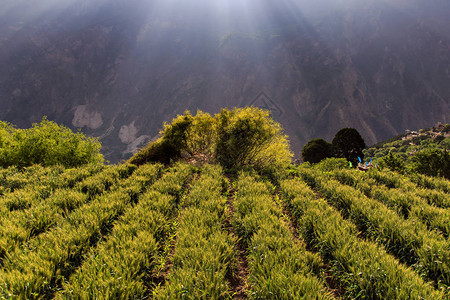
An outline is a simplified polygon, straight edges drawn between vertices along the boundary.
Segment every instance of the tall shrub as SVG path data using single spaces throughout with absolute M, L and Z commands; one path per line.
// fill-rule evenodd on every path
M 176 118 L 169 124 L 164 124 L 164 129 L 160 133 L 161 137 L 143 149 L 130 159 L 130 163 L 139 164 L 156 161 L 167 164 L 178 159 L 187 158 L 201 154 L 206 156 L 211 160 L 215 160 L 226 168 L 232 168 L 253 167 L 257 169 L 261 169 L 284 167 L 290 163 L 292 155 L 289 149 L 289 143 L 279 123 L 275 122 L 267 111 L 253 107 L 237 108 L 232 110 L 224 109 L 213 117 L 206 113 L 198 111 L 196 116 L 192 116 L 188 111 L 183 115 Z
M 278 167 L 287 166 L 291 160 L 292 154 L 289 149 L 289 145 L 286 134 L 284 135 L 281 125 L 273 120 L 268 111 L 253 107 L 237 108 L 230 110 L 223 109 L 220 114 L 216 115 L 218 128 L 215 152 L 215 156 L 218 162 L 222 164 L 225 168 L 240 168 L 248 166 L 260 169 L 271 167 Z

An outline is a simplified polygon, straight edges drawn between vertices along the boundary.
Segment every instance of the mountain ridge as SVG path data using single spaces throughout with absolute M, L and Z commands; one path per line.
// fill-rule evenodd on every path
M 443 17 L 449 6 L 441 0 L 430 3 L 422 16 L 418 12 L 425 2 L 417 1 L 410 4 L 394 0 L 396 6 L 383 2 L 353 2 L 347 5 L 333 4 L 334 12 L 310 8 L 303 11 L 288 8 L 287 1 L 277 4 L 261 2 L 254 6 L 254 24 L 242 12 L 222 21 L 211 19 L 227 14 L 222 10 L 200 18 L 203 7 L 178 6 L 166 13 L 156 9 L 158 2 L 135 1 L 133 5 L 118 1 L 74 4 L 50 18 L 40 17 L 24 23 L 12 16 L 0 32 L 0 61 L 4 67 L 0 72 L 0 118 L 26 128 L 46 115 L 51 119 L 100 138 L 106 158 L 112 162 L 127 158 L 141 145 L 158 134 L 162 124 L 188 109 L 217 113 L 223 107 L 254 105 L 269 108 L 274 118 L 285 127 L 296 155 L 307 141 L 316 137 L 330 139 L 339 127 L 356 127 L 369 145 L 412 128 L 426 128 L 440 121 L 446 123 L 450 114 L 449 97 L 450 33 L 440 26 L 449 22 L 444 18 L 429 19 L 438 10 Z

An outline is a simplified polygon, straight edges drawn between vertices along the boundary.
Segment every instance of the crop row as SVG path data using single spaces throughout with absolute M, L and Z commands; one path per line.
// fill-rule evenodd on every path
M 73 190 L 64 189 L 56 191 L 53 195 L 40 205 L 34 207 L 27 210 L 20 210 L 11 212 L 7 217 L 1 219 L 0 236 L 0 260 L 16 248 L 31 238 L 44 232 L 53 226 L 63 221 L 64 217 L 73 209 L 87 202 L 88 198 L 87 195 Z
M 9 192 L 29 186 L 35 186 L 37 185 L 46 186 L 52 189 L 56 188 L 73 187 L 74 184 L 79 181 L 101 171 L 105 166 L 97 164 L 95 165 L 87 165 L 83 167 L 67 169 L 62 166 L 43 167 L 39 165 L 36 165 L 22 169 L 15 167 L 11 167 L 4 169 L 0 168 L 0 195 Z
M 3 188 L 1 192 L 11 192 L 15 190 L 20 189 L 29 185 L 35 185 L 42 182 L 44 184 L 49 185 L 52 183 L 58 182 L 59 177 L 65 172 L 65 168 L 61 166 L 51 167 L 43 167 L 39 165 L 36 165 L 22 169 L 18 168 L 18 167 L 0 168 L 0 186 Z
M 144 297 L 150 285 L 151 276 L 159 262 L 158 253 L 163 249 L 170 231 L 170 223 L 176 215 L 179 205 L 179 200 L 184 190 L 184 186 L 191 174 L 190 168 L 186 165 L 180 165 L 167 172 L 143 194 L 139 198 L 136 205 L 126 211 L 122 217 L 117 220 L 108 239 L 94 247 L 89 251 L 81 267 L 64 283 L 62 291 L 57 294 L 56 298 L 94 299 L 100 296 L 106 299 L 135 299 Z
M 415 267 L 424 276 L 434 282 L 436 286 L 448 286 L 450 282 L 450 250 L 447 240 L 441 235 L 433 231 L 429 231 L 425 225 L 414 218 L 404 219 L 378 201 L 367 197 L 362 193 L 349 186 L 342 185 L 338 181 L 327 178 L 317 172 L 307 169 L 301 169 L 301 175 L 305 181 L 320 192 L 332 206 L 336 207 L 345 217 L 350 219 L 366 237 L 385 246 L 386 250 L 396 256 L 400 261 Z
M 283 218 L 282 210 L 274 201 L 271 193 L 272 185 L 259 182 L 249 175 L 242 174 L 238 179 L 234 218 L 232 223 L 242 243 L 247 248 L 249 265 L 248 297 L 256 299 L 329 299 L 333 297 L 327 292 L 322 282 L 316 275 L 321 271 L 322 263 L 318 256 L 306 250 L 304 244 L 294 239 L 293 234 Z
M 447 238 L 450 233 L 450 210 L 432 205 L 428 199 L 417 194 L 417 189 L 393 188 L 390 189 L 383 185 L 377 185 L 375 181 L 371 178 L 367 178 L 365 174 L 359 174 L 349 170 L 341 170 L 334 173 L 333 177 L 341 183 L 351 186 L 361 191 L 367 196 L 380 201 L 389 207 L 397 211 L 397 213 L 406 219 L 410 216 L 414 216 L 425 224 L 431 229 L 436 229 L 442 232 Z
M 161 165 L 147 165 L 141 167 L 129 178 L 110 192 L 97 197 L 88 203 L 75 210 L 55 227 L 31 240 L 22 247 L 16 249 L 7 256 L 3 263 L 3 268 L 0 272 L 0 292 L 4 297 L 35 298 L 48 297 L 54 293 L 64 279 L 68 277 L 82 262 L 83 255 L 89 248 L 97 243 L 103 234 L 108 233 L 113 223 L 126 209 L 130 207 L 133 201 L 142 190 L 146 188 L 147 184 L 154 181 L 160 175 Z
M 420 174 L 411 174 L 409 177 L 411 181 L 415 183 L 417 186 L 422 187 L 428 189 L 433 189 L 441 191 L 447 194 L 450 194 L 450 182 L 447 180 L 443 178 L 435 177 L 431 177 Z
M 21 197 L 17 198 L 29 208 L 18 209 L 11 211 L 7 211 L 2 214 L 0 220 L 0 260 L 4 257 L 18 246 L 35 236 L 42 233 L 61 222 L 75 209 L 82 205 L 87 203 L 96 196 L 104 192 L 116 183 L 119 179 L 123 179 L 129 175 L 136 168 L 129 165 L 122 165 L 121 167 L 111 168 L 107 168 L 102 172 L 90 177 L 79 183 L 77 189 L 57 189 L 47 197 L 36 197 L 35 190 L 27 194 L 24 189 L 13 192 L 13 195 L 20 193 Z M 15 200 L 11 196 L 6 198 L 10 201 Z M 98 187 L 95 189 L 89 188 L 93 186 Z M 81 193 L 82 189 L 85 193 Z
M 7 193 L 0 198 L 0 205 L 1 219 L 7 216 L 9 211 L 25 210 L 41 203 L 42 201 L 47 199 L 58 187 L 37 182 L 34 185 L 30 184 L 23 188 L 10 193 Z M 73 177 L 70 184 L 71 186 L 75 185 L 75 190 L 80 190 L 85 193 L 89 193 L 90 198 L 91 197 L 108 189 L 119 180 L 129 176 L 136 166 L 126 164 L 115 167 L 106 167 L 102 172 L 90 177 L 79 176 Z M 61 176 L 64 180 L 65 184 L 62 184 L 60 188 L 69 188 L 66 184 L 71 180 L 61 174 Z M 78 182 L 75 180 L 83 180 L 82 182 Z
M 443 295 L 429 284 L 424 282 L 414 271 L 402 265 L 382 248 L 371 242 L 361 240 L 357 237 L 359 233 L 354 225 L 344 218 L 325 201 L 316 197 L 306 184 L 296 179 L 281 181 L 281 189 L 288 207 L 299 226 L 299 230 L 306 241 L 314 250 L 318 251 L 324 260 L 329 266 L 334 280 L 338 286 L 343 298 L 354 299 L 358 298 L 365 299 L 442 299 Z
M 176 234 L 175 251 L 172 260 L 173 265 L 166 284 L 160 287 L 154 291 L 154 299 L 222 299 L 230 297 L 228 284 L 226 278 L 231 269 L 234 255 L 234 240 L 224 229 L 225 213 L 227 200 L 222 194 L 222 183 L 223 177 L 220 166 L 205 166 L 199 178 L 192 187 L 189 193 L 182 203 L 184 208 L 179 218 L 179 225 Z
M 117 166 L 107 166 L 102 172 L 90 177 L 89 177 L 75 185 L 74 189 L 79 190 L 83 193 L 87 194 L 91 199 L 94 197 L 112 189 L 112 188 L 122 180 L 128 178 L 136 170 L 136 166 L 131 164 L 124 164 Z M 126 186 L 127 182 L 125 181 L 121 186 Z
M 378 184 L 382 184 L 389 188 L 396 188 L 405 191 L 414 191 L 419 196 L 426 199 L 429 203 L 440 207 L 449 208 L 450 206 L 450 183 L 446 179 L 435 177 L 429 177 L 419 174 L 413 174 L 409 176 L 403 176 L 397 173 L 390 171 L 379 172 L 372 169 L 371 171 L 362 175 L 366 178 L 374 179 Z

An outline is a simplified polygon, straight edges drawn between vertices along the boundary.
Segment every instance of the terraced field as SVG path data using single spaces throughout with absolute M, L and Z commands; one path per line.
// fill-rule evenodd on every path
M 310 299 L 449 299 L 450 271 L 450 183 L 445 180 L 421 176 L 408 177 L 386 172 L 373 171 L 365 173 L 349 170 L 324 172 L 311 168 L 299 168 L 297 173 L 289 178 L 267 179 L 249 171 L 231 175 L 215 165 L 196 167 L 186 164 L 177 164 L 171 167 L 150 164 L 139 166 L 125 164 L 117 166 L 89 166 L 77 169 L 31 167 L 24 170 L 0 168 L 0 295 L 4 299 Z

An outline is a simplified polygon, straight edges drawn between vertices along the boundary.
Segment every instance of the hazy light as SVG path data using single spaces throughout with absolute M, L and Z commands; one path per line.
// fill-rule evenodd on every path
M 12 16 L 17 17 L 17 21 L 26 22 L 31 21 L 42 16 L 51 12 L 56 13 L 76 2 L 75 0 L 32 0 L 28 1 L 20 0 L 3 0 L 0 9 L 0 16 L 4 17 L 8 17 Z

